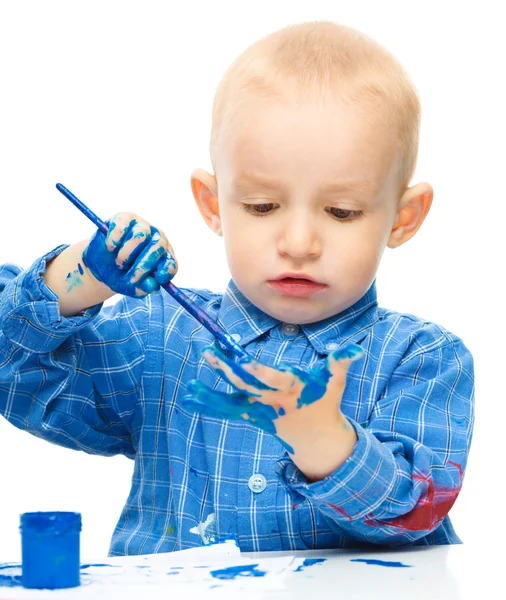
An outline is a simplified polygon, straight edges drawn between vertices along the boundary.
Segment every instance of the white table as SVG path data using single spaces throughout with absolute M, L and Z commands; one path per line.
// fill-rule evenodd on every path
M 232 566 L 243 559 L 256 562 L 267 559 L 288 557 L 305 558 L 325 558 L 325 562 L 303 567 L 299 572 L 287 569 L 269 585 L 267 577 L 238 577 L 230 581 L 213 580 L 202 587 L 193 582 L 172 583 L 176 578 L 166 578 L 167 569 L 182 569 L 181 564 L 190 557 L 194 557 L 191 568 L 196 564 L 210 564 L 205 554 L 198 554 L 203 548 L 180 553 L 107 558 L 95 562 L 108 564 L 116 570 L 117 587 L 93 581 L 72 590 L 34 591 L 22 588 L 0 587 L 0 600 L 22 600 L 90 598 L 152 600 L 165 600 L 199 598 L 233 599 L 286 600 L 362 599 L 373 600 L 506 600 L 503 573 L 506 569 L 506 560 L 496 552 L 489 555 L 487 548 L 463 545 L 427 547 L 385 551 L 327 550 L 321 551 L 257 553 L 240 553 L 234 544 L 234 554 L 219 558 Z M 139 573 L 147 573 L 151 569 L 157 569 L 173 587 L 139 579 Z M 136 582 L 121 580 L 129 574 L 122 575 L 122 569 L 135 569 Z M 400 563 L 407 566 L 394 566 L 387 563 Z M 291 563 L 285 558 L 286 565 Z
M 486 548 L 475 548 L 465 545 L 418 547 L 405 550 L 365 552 L 338 550 L 299 552 L 291 554 L 298 556 L 328 558 L 325 562 L 306 569 L 299 573 L 290 573 L 284 580 L 287 590 L 281 595 L 264 595 L 264 599 L 317 600 L 334 599 L 363 600 L 506 600 L 505 582 L 506 566 L 505 554 L 501 557 L 495 553 L 489 556 Z M 351 561 L 354 559 L 368 559 L 392 562 L 400 562 L 411 567 L 388 567 Z M 285 553 L 244 554 L 252 558 L 260 556 L 280 556 Z

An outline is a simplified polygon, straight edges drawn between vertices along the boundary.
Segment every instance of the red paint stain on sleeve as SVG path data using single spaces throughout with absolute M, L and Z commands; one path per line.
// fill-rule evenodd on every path
M 399 528 L 408 531 L 413 531 L 432 530 L 445 518 L 452 507 L 461 489 L 462 484 L 463 474 L 461 466 L 448 460 L 448 463 L 453 465 L 458 469 L 460 478 L 460 485 L 456 488 L 435 488 L 433 481 L 428 477 L 413 475 L 414 480 L 429 482 L 425 496 L 421 497 L 416 507 L 406 514 L 393 519 L 383 521 L 375 519 L 366 519 L 366 524 L 373 526 L 387 526 Z
M 334 511 L 342 515 L 351 521 L 352 519 L 352 517 L 343 510 L 345 509 L 343 509 L 337 505 L 327 502 L 326 504 L 331 507 Z

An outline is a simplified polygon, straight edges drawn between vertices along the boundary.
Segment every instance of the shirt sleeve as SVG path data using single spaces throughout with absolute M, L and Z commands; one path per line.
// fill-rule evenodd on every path
M 289 489 L 312 503 L 328 517 L 357 540 L 387 545 L 411 543 L 435 530 L 449 512 L 461 489 L 471 440 L 474 417 L 474 384 L 472 356 L 462 342 L 456 338 L 426 352 L 418 351 L 401 361 L 392 375 L 386 390 L 375 406 L 368 423 L 361 424 L 349 419 L 357 434 L 357 442 L 353 453 L 336 471 L 322 481 L 310 483 L 289 458 L 280 461 L 281 475 Z
M 57 295 L 45 284 L 43 277 L 48 262 L 68 246 L 59 246 L 24 271 L 12 264 L 0 266 L 0 413 L 15 426 L 53 443 L 94 454 L 107 455 L 122 454 L 134 458 L 135 446 L 132 437 L 132 423 L 141 379 L 148 318 L 146 305 L 141 300 L 123 297 L 114 305 L 105 307 L 100 304 L 67 318 L 60 315 Z

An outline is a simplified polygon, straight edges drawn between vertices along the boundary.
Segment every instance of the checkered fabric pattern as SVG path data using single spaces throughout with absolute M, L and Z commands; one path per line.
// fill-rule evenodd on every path
M 68 319 L 59 314 L 57 297 L 42 279 L 47 263 L 67 246 L 60 246 L 23 271 L 10 263 L 0 267 L 0 413 L 17 427 L 58 445 L 99 455 L 123 454 L 135 461 L 131 490 L 112 537 L 110 555 L 165 552 L 187 548 L 234 536 L 244 552 L 395 545 L 426 545 L 460 543 L 447 514 L 460 491 L 472 436 L 474 383 L 472 356 L 461 340 L 440 326 L 378 307 L 375 283 L 355 305 L 326 321 L 298 326 L 277 321 L 251 304 L 231 281 L 224 295 L 204 290 L 184 290 L 255 357 L 268 365 L 296 365 L 307 370 L 321 365 L 330 351 L 351 342 L 361 345 L 366 355 L 351 364 L 341 408 L 359 436 L 353 454 L 325 480 L 309 483 L 276 438 L 243 421 L 218 420 L 186 411 L 181 404 L 189 380 L 196 379 L 217 390 L 231 391 L 231 387 L 201 358 L 201 348 L 218 342 L 164 290 L 142 299 L 122 297 L 113 306 L 98 305 Z

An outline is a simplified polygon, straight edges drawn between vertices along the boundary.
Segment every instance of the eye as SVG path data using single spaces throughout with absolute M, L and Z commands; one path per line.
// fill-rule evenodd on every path
M 349 210 L 333 207 L 327 207 L 325 210 L 334 216 L 337 220 L 344 221 L 351 221 L 355 220 L 363 215 L 362 211 Z
M 242 204 L 245 211 L 256 216 L 262 216 L 271 212 L 276 205 L 273 203 L 265 203 L 261 204 Z

